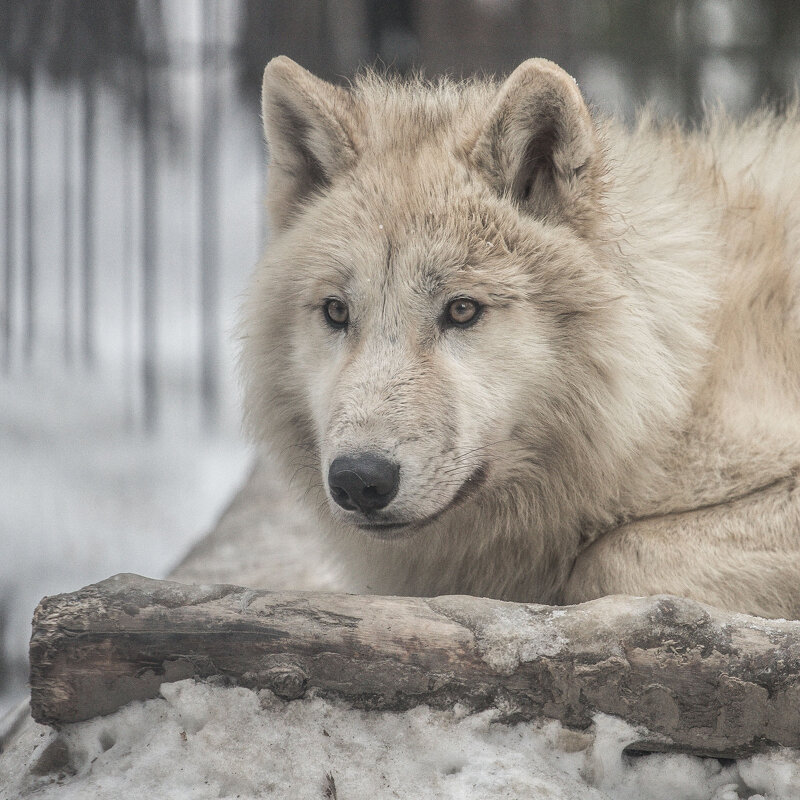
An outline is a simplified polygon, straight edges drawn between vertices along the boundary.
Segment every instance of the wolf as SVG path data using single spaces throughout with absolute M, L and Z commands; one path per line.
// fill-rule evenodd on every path
M 764 110 L 737 124 L 717 110 L 694 130 L 659 121 L 645 110 L 632 127 L 591 111 L 574 79 L 550 60 L 528 59 L 503 80 L 397 79 L 366 71 L 345 88 L 320 80 L 284 56 L 265 67 L 262 115 L 270 157 L 267 204 L 273 237 L 253 276 L 242 310 L 240 367 L 246 425 L 305 505 L 313 507 L 358 591 L 429 596 L 456 593 L 553 604 L 577 603 L 608 594 L 677 594 L 728 609 L 773 617 L 796 617 L 800 611 L 800 118 L 796 105 L 781 113 Z

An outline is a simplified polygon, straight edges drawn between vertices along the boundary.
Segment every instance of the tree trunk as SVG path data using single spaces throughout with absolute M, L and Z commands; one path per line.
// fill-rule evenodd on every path
M 136 281 L 137 273 L 135 260 L 134 219 L 136 204 L 136 194 L 134 182 L 134 161 L 136 127 L 126 124 L 123 131 L 123 142 L 124 150 L 121 167 L 122 173 L 120 184 L 123 214 L 122 249 L 123 270 L 122 285 L 123 376 L 125 403 L 125 427 L 128 432 L 135 430 L 138 385 L 137 376 L 135 307 L 136 309 Z
M 63 90 L 64 105 L 63 114 L 63 250 L 62 258 L 63 284 L 63 345 L 66 364 L 72 364 L 73 296 L 73 282 L 74 278 L 72 266 L 73 250 L 73 228 L 74 224 L 72 203 L 74 170 L 73 157 L 72 102 L 72 87 L 68 83 Z
M 83 200 L 82 205 L 83 275 L 82 342 L 83 357 L 86 364 L 91 365 L 94 361 L 94 339 L 93 335 L 94 313 L 95 256 L 94 223 L 95 190 L 96 130 L 96 86 L 91 73 L 87 71 L 83 76 L 83 123 L 82 140 L 83 162 Z
M 15 292 L 16 233 L 15 226 L 15 159 L 13 109 L 13 96 L 14 86 L 11 76 L 8 72 L 5 79 L 5 96 L 4 100 L 5 122 L 4 163 L 5 193 L 5 219 L 4 224 L 5 236 L 4 259 L 3 351 L 3 371 L 8 375 L 11 366 L 14 304 Z
M 142 64 L 142 81 L 140 115 L 142 134 L 141 168 L 142 172 L 142 223 L 141 227 L 142 285 L 142 380 L 144 426 L 146 432 L 151 434 L 156 432 L 158 407 L 157 386 L 157 351 L 158 347 L 157 328 L 157 190 L 157 140 L 153 115 L 153 88 L 152 71 L 145 54 Z
M 704 43 L 696 38 L 690 17 L 694 4 L 685 0 L 679 0 L 676 9 L 676 19 L 677 33 L 675 37 L 675 81 L 677 85 L 678 105 L 682 118 L 686 121 L 692 122 L 702 118 L 704 112 L 700 88 L 700 73 L 702 62 L 706 55 Z
M 257 591 L 229 585 L 195 586 L 122 574 L 73 593 L 44 599 L 36 611 L 30 650 L 33 717 L 54 726 L 112 712 L 130 700 L 157 696 L 161 682 L 218 675 L 253 689 L 267 688 L 290 700 L 313 688 L 319 695 L 340 698 L 363 709 L 403 710 L 422 703 L 444 708 L 460 702 L 476 709 L 498 706 L 506 723 L 548 716 L 571 727 L 586 728 L 596 712 L 615 715 L 643 728 L 636 750 L 669 750 L 731 758 L 744 756 L 768 745 L 800 746 L 800 622 L 766 620 L 722 611 L 671 596 L 645 598 L 611 597 L 563 608 L 459 596 L 432 599 Z
M 35 298 L 36 290 L 35 225 L 35 189 L 34 112 L 33 70 L 31 66 L 25 73 L 22 80 L 24 110 L 22 140 L 25 157 L 25 174 L 23 186 L 24 206 L 24 231 L 25 263 L 24 282 L 25 332 L 23 344 L 24 361 L 30 362 L 33 357 L 36 334 L 36 307 Z
M 201 343 L 201 398 L 203 423 L 207 429 L 213 429 L 218 421 L 219 317 L 219 294 L 218 197 L 219 119 L 220 115 L 218 50 L 218 0 L 204 0 L 203 8 L 201 141 L 200 146 L 200 255 Z

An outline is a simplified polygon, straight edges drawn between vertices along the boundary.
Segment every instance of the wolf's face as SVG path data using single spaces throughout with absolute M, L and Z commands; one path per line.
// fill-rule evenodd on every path
M 512 214 L 441 153 L 421 153 L 390 172 L 404 178 L 388 181 L 371 168 L 357 169 L 318 205 L 317 213 L 298 219 L 293 236 L 305 243 L 290 267 L 292 294 L 285 311 L 291 332 L 288 344 L 302 388 L 322 479 L 332 512 L 340 519 L 385 537 L 416 529 L 477 492 L 484 481 L 500 479 L 510 466 L 517 426 L 532 398 L 545 396 L 556 380 L 557 319 L 531 299 L 540 296 L 545 274 L 564 261 L 564 247 L 539 223 L 530 221 L 525 231 Z
M 621 332 L 614 304 L 626 293 L 617 276 L 597 258 L 595 246 L 600 167 L 593 125 L 574 82 L 550 62 L 528 61 L 501 86 L 475 85 L 462 94 L 455 87 L 414 89 L 368 83 L 348 91 L 325 84 L 286 59 L 275 59 L 265 73 L 264 116 L 272 158 L 269 201 L 276 235 L 256 277 L 245 312 L 242 363 L 249 420 L 256 435 L 273 443 L 297 480 L 337 522 L 387 539 L 411 533 L 478 498 L 489 488 L 506 487 L 508 502 L 520 502 L 509 488 L 524 482 L 526 502 L 533 503 L 531 487 L 573 470 L 604 470 L 610 421 L 627 401 L 620 371 L 638 331 Z M 626 430 L 613 431 L 619 441 L 639 435 L 640 420 L 628 413 Z

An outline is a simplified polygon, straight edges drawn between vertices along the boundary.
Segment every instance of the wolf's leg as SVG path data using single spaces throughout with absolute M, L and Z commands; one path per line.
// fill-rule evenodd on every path
M 770 617 L 800 618 L 800 490 L 796 476 L 792 475 L 746 495 L 718 505 L 635 520 L 605 534 L 591 544 L 577 559 L 563 593 L 564 603 L 575 603 L 609 594 L 647 595 L 665 593 L 688 597 L 724 608 Z

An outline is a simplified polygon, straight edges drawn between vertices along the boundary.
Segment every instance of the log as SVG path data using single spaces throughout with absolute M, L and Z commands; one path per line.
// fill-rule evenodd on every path
M 160 683 L 194 677 L 271 690 L 288 701 L 313 691 L 363 709 L 404 710 L 421 703 L 444 709 L 460 702 L 475 710 L 498 707 L 505 722 L 551 717 L 572 728 L 587 728 L 596 712 L 615 715 L 642 727 L 642 738 L 631 748 L 737 758 L 774 745 L 800 748 L 800 622 L 765 619 L 730 613 L 672 596 L 641 598 L 612 596 L 569 607 L 513 603 L 475 597 L 447 596 L 432 599 L 298 592 L 270 592 L 229 585 L 194 586 L 122 574 L 74 592 L 43 599 L 35 613 L 30 650 L 31 709 L 35 720 L 55 727 L 109 713 L 131 700 L 157 697 Z

